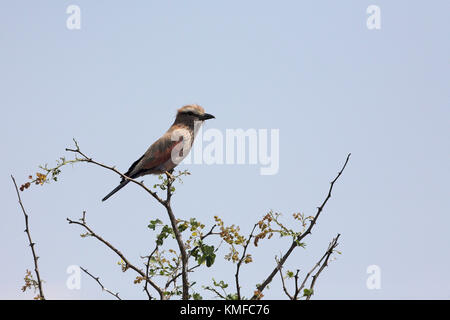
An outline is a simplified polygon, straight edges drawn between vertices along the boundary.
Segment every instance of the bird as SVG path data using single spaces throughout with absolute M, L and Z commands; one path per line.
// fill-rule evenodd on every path
M 216 118 L 212 115 L 205 112 L 204 108 L 196 104 L 191 104 L 184 106 L 177 110 L 176 118 L 170 128 L 157 140 L 151 145 L 143 155 L 132 164 L 124 175 L 129 178 L 133 179 L 150 174 L 156 174 L 169 173 L 187 156 L 193 143 L 198 130 L 205 120 Z M 128 184 L 131 181 L 123 177 L 118 186 L 101 200 L 105 201 Z

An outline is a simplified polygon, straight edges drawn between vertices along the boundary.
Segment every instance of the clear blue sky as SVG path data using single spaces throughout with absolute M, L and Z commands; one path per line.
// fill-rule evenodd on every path
M 0 134 L 2 152 L 0 190 L 2 197 L 0 298 L 31 298 L 20 291 L 25 271 L 33 266 L 24 231 L 23 220 L 9 175 L 22 182 L 42 164 L 53 164 L 75 137 L 88 155 L 125 171 L 170 124 L 178 107 L 188 103 L 197 103 L 216 116 L 204 129 L 280 129 L 280 169 L 277 175 L 261 176 L 256 165 L 180 165 L 192 172 L 173 196 L 174 210 L 180 218 L 196 217 L 210 226 L 215 214 L 249 232 L 254 222 L 271 209 L 282 213 L 287 220 L 293 212 L 313 213 L 326 194 L 329 184 L 350 151 L 353 156 L 304 250 L 297 250 L 285 267 L 306 272 L 322 254 L 332 237 L 339 233 L 341 254 L 323 273 L 317 282 L 315 299 L 356 299 L 450 298 L 449 224 L 450 136 L 449 1 L 135 1 L 8 1 L 0 2 L 0 103 L 3 117 Z M 154 236 L 146 227 L 150 219 L 167 219 L 164 210 L 136 186 L 129 186 L 103 204 L 100 200 L 120 180 L 114 174 L 93 166 L 79 165 L 65 168 L 58 183 L 30 189 L 22 194 L 29 216 L 48 299 L 73 299 L 108 298 L 92 280 L 83 275 L 80 291 L 66 289 L 67 266 L 80 265 L 102 278 L 105 285 L 125 298 L 146 298 L 140 287 L 132 284 L 135 273 L 121 273 L 117 257 L 94 239 L 80 239 L 81 229 L 66 223 L 66 216 L 76 219 L 87 209 L 89 224 L 137 263 L 153 246 Z M 248 297 L 273 267 L 274 256 L 286 251 L 290 240 L 281 239 L 250 249 L 256 262 L 243 268 L 243 294 Z M 212 277 L 233 283 L 234 269 L 222 257 L 227 251 L 221 250 L 216 265 L 193 276 L 201 284 L 209 284 Z M 81 30 L 66 29 L 66 8 L 73 3 L 81 7 Z M 366 29 L 366 8 L 373 3 L 381 8 L 381 30 Z M 366 289 L 367 266 L 376 264 L 381 268 L 381 290 Z M 284 298 L 278 278 L 265 293 L 267 298 Z M 157 177 L 145 177 L 145 181 L 152 186 Z

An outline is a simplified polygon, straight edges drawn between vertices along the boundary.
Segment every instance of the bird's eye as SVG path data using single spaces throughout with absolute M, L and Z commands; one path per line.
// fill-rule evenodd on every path
M 193 113 L 195 112 L 189 111 L 184 114 L 186 114 L 192 116 L 196 115 Z

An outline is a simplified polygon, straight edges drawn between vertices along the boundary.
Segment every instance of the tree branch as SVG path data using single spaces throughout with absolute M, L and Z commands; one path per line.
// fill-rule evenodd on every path
M 100 286 L 102 290 L 107 292 L 118 299 L 119 300 L 123 300 L 119 297 L 119 293 L 114 293 L 109 290 L 105 287 L 103 285 L 100 281 L 99 277 L 96 277 L 89 273 L 87 269 L 84 269 L 84 268 L 80 266 L 80 269 L 96 281 Z
M 81 159 L 77 158 L 79 161 L 91 163 L 101 167 L 105 168 L 114 172 L 119 175 L 124 179 L 132 182 L 140 186 L 141 187 L 159 202 L 160 204 L 165 205 L 165 201 L 158 196 L 157 193 L 151 190 L 147 187 L 141 182 L 131 178 L 125 175 L 119 171 L 114 167 L 108 166 L 102 163 L 100 163 L 94 160 L 86 155 L 82 152 L 81 151 L 76 141 L 74 140 L 76 148 L 76 149 L 67 148 L 65 149 L 66 151 L 75 153 L 80 155 L 84 158 Z
M 244 246 L 243 252 L 241 257 L 237 264 L 235 276 L 235 281 L 236 285 L 237 295 L 238 300 L 241 300 L 240 286 L 239 283 L 239 276 L 240 268 L 242 263 L 246 257 L 246 252 L 249 244 L 253 236 L 254 231 L 256 228 L 258 224 L 256 223 L 253 227 L 253 228 L 245 245 Z
M 172 185 L 174 179 L 170 173 L 166 173 L 168 183 L 167 184 L 167 195 L 166 199 L 163 204 L 169 216 L 171 223 L 173 231 L 174 231 L 176 240 L 180 251 L 182 264 L 182 300 L 189 300 L 189 293 L 188 270 L 188 256 L 186 252 L 186 248 L 184 243 L 182 239 L 181 233 L 178 228 L 176 219 L 174 215 L 171 207 Z
M 340 234 L 338 234 L 330 243 L 326 253 L 325 253 L 319 261 L 314 267 L 308 274 L 305 279 L 302 285 L 298 290 L 298 292 L 296 292 L 295 296 L 299 295 L 298 294 L 302 289 L 306 281 L 309 276 L 316 268 L 320 266 L 319 270 L 317 272 L 312 278 L 312 280 L 309 291 L 311 293 L 306 296 L 306 300 L 309 300 L 314 293 L 313 291 L 315 283 L 320 274 L 327 265 L 328 267 L 328 261 L 338 244 L 338 240 L 340 236 Z
M 129 268 L 135 271 L 143 278 L 157 291 L 159 295 L 161 300 L 164 300 L 164 293 L 153 281 L 149 279 L 143 271 L 132 264 L 128 260 L 122 253 L 111 244 L 93 231 L 86 223 L 85 218 L 85 212 L 83 212 L 83 217 L 80 222 L 78 221 L 74 221 L 68 218 L 66 218 L 69 224 L 76 224 L 81 226 L 86 229 L 89 233 L 89 235 L 94 237 L 98 240 L 104 244 L 117 254 L 122 260 L 125 264 L 125 270 Z
M 219 291 L 212 287 L 208 287 L 210 286 L 206 287 L 205 288 L 205 289 L 210 291 L 214 293 L 220 298 L 224 300 L 227 300 L 227 297 L 219 292 Z
M 27 214 L 23 205 L 17 185 L 14 177 L 11 174 L 11 178 L 14 184 L 18 199 L 21 208 L 24 215 L 25 221 L 25 229 L 24 231 L 26 232 L 31 249 L 33 257 L 35 269 L 34 269 L 37 279 L 38 286 L 39 290 L 39 295 L 38 299 L 45 300 L 45 298 L 42 285 L 42 279 L 41 281 L 38 265 L 38 258 L 39 258 L 36 253 L 34 248 L 35 244 L 32 240 L 29 227 L 28 218 L 28 214 Z
M 294 277 L 295 285 L 295 291 L 294 295 L 293 300 L 297 300 L 298 294 L 301 290 L 301 288 L 299 289 L 298 283 L 299 275 L 299 271 L 300 271 L 298 268 Z
M 279 269 L 285 262 L 292 252 L 305 237 L 310 234 L 312 229 L 316 223 L 323 209 L 330 198 L 335 183 L 339 178 L 345 169 L 350 158 L 351 154 L 348 154 L 345 162 L 343 166 L 334 179 L 331 183 L 328 193 L 325 199 L 322 203 L 317 209 L 316 215 L 314 217 L 311 221 L 307 230 L 296 239 L 294 239 L 290 247 L 284 256 L 281 258 L 279 263 L 261 285 L 256 286 L 260 294 L 272 280 L 274 276 L 275 276 Z M 251 299 L 256 299 L 257 295 L 255 294 Z
M 150 261 L 156 251 L 157 251 L 159 247 L 158 243 L 155 248 L 152 252 L 147 258 L 146 269 L 146 280 L 149 279 L 149 273 Z M 148 290 L 148 285 L 149 281 L 145 281 L 144 289 L 143 289 L 146 293 L 148 297 L 149 300 L 153 299 Z
M 282 267 L 280 267 L 279 270 L 279 272 L 281 279 L 283 290 L 285 293 L 289 298 L 289 299 L 293 300 L 294 299 L 289 293 L 285 285 L 284 277 L 283 276 L 282 271 Z M 279 264 L 279 260 L 278 262 L 276 258 L 276 263 Z

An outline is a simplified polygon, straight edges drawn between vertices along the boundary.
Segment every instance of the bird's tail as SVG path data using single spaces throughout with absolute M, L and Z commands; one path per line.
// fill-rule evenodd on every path
M 111 197 L 114 194 L 130 182 L 130 180 L 125 180 L 127 181 L 123 181 L 114 189 L 107 195 L 101 200 L 104 201 Z

